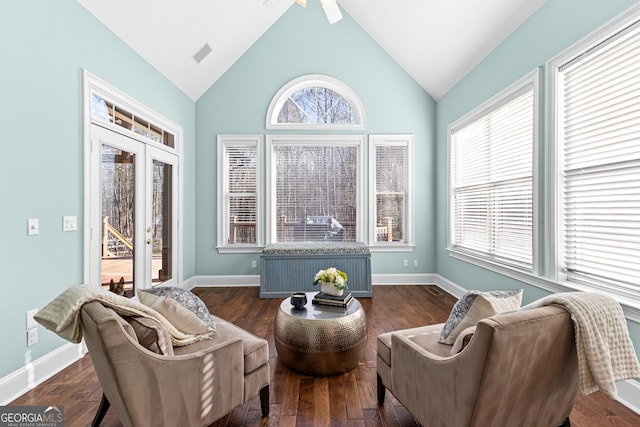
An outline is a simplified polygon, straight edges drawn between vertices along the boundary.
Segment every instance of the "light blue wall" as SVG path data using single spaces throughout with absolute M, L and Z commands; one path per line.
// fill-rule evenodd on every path
M 67 287 L 80 283 L 83 278 L 83 175 L 82 104 L 82 68 L 86 69 L 183 127 L 185 138 L 185 207 L 185 277 L 193 276 L 195 269 L 193 238 L 194 232 L 195 104 L 91 15 L 74 0 L 3 0 L 0 5 L 0 119 L 2 136 L 0 142 L 0 268 L 2 296 L 0 300 L 0 322 L 3 332 L 3 344 L 0 353 L 0 378 L 60 346 L 65 342 L 39 325 L 39 344 L 26 348 L 25 314 L 27 310 L 42 307 Z M 78 215 L 79 231 L 62 233 L 62 215 Z M 26 222 L 30 216 L 40 219 L 40 235 L 28 237 Z
M 519 28 L 438 102 L 437 109 L 437 228 L 437 270 L 439 274 L 467 289 L 478 289 L 482 290 L 524 288 L 524 302 L 528 303 L 549 293 L 539 288 L 533 287 L 450 257 L 445 249 L 447 244 L 447 177 L 448 171 L 447 148 L 447 126 L 454 121 L 537 67 L 544 66 L 546 62 L 633 4 L 632 0 L 549 0 L 541 9 Z M 630 330 L 637 350 L 640 350 L 640 330 L 637 324 L 630 322 Z M 542 151 L 546 153 L 543 127 Z
M 82 231 L 83 207 L 83 148 L 81 118 L 81 69 L 85 68 L 184 128 L 184 276 L 258 274 L 249 265 L 258 255 L 219 255 L 216 249 L 216 134 L 221 133 L 265 133 L 265 112 L 274 93 L 289 80 L 307 73 L 324 73 L 342 80 L 358 94 L 366 110 L 367 126 L 364 133 L 415 133 L 416 249 L 413 254 L 373 254 L 375 274 L 438 273 L 463 287 L 485 289 L 524 287 L 526 303 L 547 294 L 541 290 L 447 257 L 446 251 L 447 205 L 447 125 L 570 45 L 633 3 L 629 0 L 551 0 L 436 104 L 347 14 L 341 22 L 329 26 L 317 2 L 310 2 L 308 8 L 292 7 L 196 104 L 192 102 L 73 0 L 7 0 L 0 3 L 0 122 L 3 135 L 0 145 L 0 207 L 0 268 L 4 298 L 0 298 L 0 322 L 3 326 L 4 347 L 0 355 L 0 379 L 65 342 L 40 327 L 40 344 L 26 348 L 25 311 L 43 306 L 64 289 L 82 281 L 83 232 L 61 233 L 61 216 L 77 214 Z M 41 235 L 33 237 L 26 236 L 26 220 L 31 216 L 40 218 Z M 640 341 L 640 324 L 630 323 L 630 331 L 638 349 Z M 403 258 L 420 259 L 420 268 L 401 268 Z
M 251 260 L 259 260 L 259 254 L 219 254 L 215 247 L 217 218 L 216 201 L 216 134 L 235 133 L 266 134 L 265 119 L 267 108 L 274 94 L 288 81 L 305 74 L 327 74 L 342 81 L 355 91 L 364 105 L 367 123 L 364 133 L 413 133 L 415 137 L 415 153 L 416 187 L 420 192 L 415 201 L 416 235 L 417 246 L 414 253 L 373 253 L 373 273 L 433 273 L 435 269 L 435 255 L 433 245 L 435 218 L 434 192 L 435 176 L 434 156 L 435 120 L 435 101 L 345 13 L 342 21 L 333 25 L 328 24 L 318 2 L 310 2 L 306 9 L 295 5 L 260 38 L 196 103 L 196 130 L 197 146 L 196 169 L 196 267 L 198 275 L 226 275 L 259 274 L 251 268 Z M 402 268 L 403 258 L 419 259 L 419 268 Z

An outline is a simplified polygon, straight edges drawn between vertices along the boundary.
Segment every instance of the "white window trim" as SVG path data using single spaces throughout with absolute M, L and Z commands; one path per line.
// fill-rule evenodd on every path
M 365 175 L 364 166 L 365 135 L 340 135 L 324 134 L 322 135 L 267 135 L 266 142 L 266 157 L 268 160 L 266 163 L 266 192 L 269 196 L 266 209 L 266 242 L 271 243 L 276 243 L 277 218 L 275 214 L 276 197 L 275 184 L 276 186 L 275 163 L 275 157 L 273 154 L 273 147 L 279 145 L 291 145 L 297 143 L 304 145 L 331 146 L 347 146 L 359 148 L 358 163 L 359 172 L 357 178 L 357 189 L 358 193 L 357 202 L 359 208 L 356 217 L 357 226 L 356 229 L 356 241 L 361 241 L 365 237 L 364 230 L 364 211 L 366 208 L 364 201 L 364 186 L 363 179 Z
M 267 111 L 266 120 L 266 129 L 289 129 L 326 130 L 365 129 L 365 115 L 363 106 L 355 92 L 345 84 L 339 80 L 329 76 L 318 74 L 312 74 L 299 77 L 285 84 L 273 97 Z M 302 89 L 316 86 L 330 89 L 341 95 L 349 104 L 352 108 L 356 123 L 352 124 L 317 124 L 295 123 L 277 123 L 278 115 L 284 104 L 292 94 Z
M 370 250 L 378 252 L 404 252 L 413 250 L 415 246 L 413 211 L 413 201 L 414 193 L 413 189 L 414 175 L 413 159 L 414 159 L 414 134 L 371 134 L 369 137 L 369 181 L 369 244 Z M 383 145 L 406 146 L 408 158 L 408 180 L 406 189 L 407 193 L 405 219 L 405 242 L 377 242 L 376 237 L 376 172 L 375 151 L 376 147 Z
M 606 23 L 546 63 L 546 86 L 547 111 L 546 115 L 547 131 L 547 164 L 546 185 L 547 191 L 546 204 L 547 208 L 545 214 L 547 225 L 545 238 L 547 242 L 561 242 L 563 237 L 560 231 L 559 222 L 562 183 L 559 169 L 562 164 L 560 145 L 558 134 L 558 102 L 560 94 L 558 87 L 558 75 L 562 66 L 611 37 L 625 28 L 640 20 L 640 5 L 635 5 Z M 567 276 L 559 271 L 563 254 L 560 245 L 547 244 L 545 260 L 546 270 L 546 276 L 551 282 L 556 283 L 570 290 L 597 291 L 608 294 L 626 306 L 625 314 L 632 320 L 640 321 L 640 297 L 631 292 L 605 286 L 587 286 L 565 280 Z
M 450 256 L 501 274 L 520 280 L 523 274 L 529 277 L 537 277 L 540 263 L 539 250 L 539 229 L 538 225 L 540 216 L 539 197 L 540 178 L 539 165 L 540 105 L 540 69 L 537 68 L 448 126 L 447 133 L 448 154 L 447 155 L 449 172 L 447 176 L 447 249 Z M 451 153 L 451 135 L 453 131 L 474 121 L 499 107 L 512 99 L 514 94 L 526 88 L 528 86 L 533 86 L 534 115 L 533 120 L 533 211 L 532 230 L 533 236 L 532 270 L 530 271 L 520 269 L 453 248 L 451 232 L 451 184 L 452 180 L 450 163 Z
M 101 121 L 95 121 L 95 124 L 137 140 L 154 147 L 178 155 L 178 168 L 177 227 L 176 243 L 177 247 L 177 263 L 176 280 L 179 285 L 183 282 L 183 227 L 182 223 L 184 202 L 182 174 L 183 166 L 183 128 L 88 71 L 84 68 L 82 72 L 83 84 L 83 106 L 84 172 L 84 242 L 83 279 L 85 283 L 91 283 L 96 272 L 100 270 L 99 259 L 92 249 L 92 232 L 98 233 L 101 228 L 101 218 L 92 218 L 91 211 L 98 211 L 97 207 L 100 191 L 98 183 L 97 171 L 92 170 L 91 135 L 91 126 L 94 121 L 91 114 L 91 94 L 97 93 L 131 111 L 143 116 L 174 134 L 174 147 L 169 147 L 159 142 L 155 142 L 129 131 L 119 126 Z
M 262 178 L 263 158 L 263 135 L 242 135 L 238 134 L 228 135 L 218 134 L 217 139 L 217 213 L 218 218 L 217 225 L 217 248 L 220 253 L 252 253 L 261 252 L 264 247 L 263 238 L 263 190 Z M 225 184 L 225 148 L 228 146 L 255 146 L 257 151 L 256 154 L 256 189 L 256 244 L 225 244 L 224 225 L 223 220 L 225 216 L 224 194 Z

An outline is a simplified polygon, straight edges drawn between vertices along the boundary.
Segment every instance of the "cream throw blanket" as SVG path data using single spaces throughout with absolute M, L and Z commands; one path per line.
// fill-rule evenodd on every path
M 95 286 L 85 285 L 77 285 L 67 289 L 58 296 L 37 313 L 34 317 L 36 321 L 65 339 L 74 343 L 79 343 L 82 339 L 82 332 L 80 320 L 80 310 L 83 304 L 92 301 L 97 301 L 106 306 L 111 308 L 119 314 L 126 316 L 141 316 L 155 319 L 167 330 L 174 345 L 180 346 L 187 345 L 207 338 L 211 335 L 194 335 L 181 331 L 158 312 L 139 302 L 116 294 Z
M 532 308 L 554 304 L 561 305 L 569 312 L 574 323 L 581 393 L 588 394 L 599 390 L 608 397 L 612 399 L 617 399 L 616 381 L 640 377 L 640 366 L 628 332 L 626 321 L 623 311 L 619 304 L 611 298 L 597 293 L 581 292 L 566 292 L 553 294 L 527 305 L 523 309 Z

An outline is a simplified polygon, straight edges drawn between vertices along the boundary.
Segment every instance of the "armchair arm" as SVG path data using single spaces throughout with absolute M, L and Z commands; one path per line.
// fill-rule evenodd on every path
M 431 353 L 400 334 L 392 334 L 391 366 L 392 388 L 394 395 L 422 425 L 429 425 L 429 420 L 447 420 L 447 426 L 467 426 L 470 421 L 483 369 L 489 339 L 482 339 L 487 331 L 477 331 L 466 350 L 454 356 L 444 357 Z

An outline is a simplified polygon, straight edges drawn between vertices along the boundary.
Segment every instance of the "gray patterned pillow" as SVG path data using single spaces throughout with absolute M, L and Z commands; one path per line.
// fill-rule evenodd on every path
M 455 304 L 441 332 L 439 340 L 440 343 L 452 345 L 460 333 L 467 328 L 476 324 L 479 320 L 496 314 L 514 310 L 520 308 L 522 299 L 522 289 L 511 291 L 497 291 L 483 292 L 475 290 L 468 291 Z
M 140 292 L 145 292 L 153 295 L 170 297 L 176 300 L 177 302 L 191 311 L 199 318 L 205 322 L 215 331 L 215 323 L 208 309 L 202 300 L 192 292 L 182 288 L 171 286 L 162 286 L 157 288 L 142 290 Z

